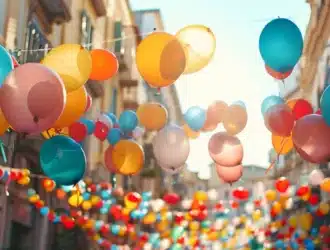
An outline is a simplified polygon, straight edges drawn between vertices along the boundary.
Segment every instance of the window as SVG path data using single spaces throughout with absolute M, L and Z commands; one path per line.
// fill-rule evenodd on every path
M 40 62 L 48 51 L 48 49 L 50 46 L 49 42 L 39 26 L 37 21 L 34 19 L 28 24 L 27 33 L 26 43 L 26 47 L 25 49 L 29 51 L 25 53 L 25 56 L 24 61 L 27 62 Z M 42 49 L 46 49 L 44 51 L 40 50 Z
M 116 54 L 120 54 L 121 53 L 122 45 L 122 41 L 120 40 L 119 39 L 123 38 L 122 37 L 122 23 L 120 21 L 116 21 L 114 25 L 115 25 L 114 30 L 114 39 L 118 39 L 117 41 L 115 41 L 114 48 L 114 50 Z
M 4 36 L 5 26 L 6 19 L 7 15 L 6 17 L 7 7 L 7 0 L 0 0 L 0 36 Z
M 111 99 L 112 104 L 111 102 L 110 112 L 116 115 L 117 111 L 117 100 L 118 92 L 117 88 L 112 88 L 112 101 Z
M 93 37 L 94 29 L 90 18 L 84 10 L 81 15 L 81 43 L 82 45 L 86 45 L 88 46 L 87 49 L 91 49 L 92 47 Z

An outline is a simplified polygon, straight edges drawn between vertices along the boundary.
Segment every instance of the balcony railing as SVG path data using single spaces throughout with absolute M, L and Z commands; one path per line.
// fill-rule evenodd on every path
M 47 19 L 50 24 L 54 23 L 59 24 L 70 21 L 71 19 L 71 14 L 68 6 L 65 0 L 38 0 L 38 1 L 40 5 L 43 9 L 45 13 L 45 15 Z
M 97 81 L 90 80 L 86 83 L 86 87 L 88 91 L 92 96 L 92 97 L 96 98 L 101 97 L 103 96 L 105 91 L 104 88 L 103 84 L 97 82 Z
M 91 2 L 93 6 L 97 17 L 105 16 L 107 12 L 106 7 L 104 1 L 105 0 L 91 0 Z

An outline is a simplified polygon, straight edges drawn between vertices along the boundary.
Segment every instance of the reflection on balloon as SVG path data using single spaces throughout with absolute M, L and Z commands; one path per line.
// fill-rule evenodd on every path
M 40 64 L 34 63 L 28 63 L 20 66 L 13 70 L 7 78 L 0 90 L 0 105 L 5 118 L 16 132 L 29 133 L 39 133 L 51 127 L 61 114 L 63 110 L 66 99 L 66 96 L 63 83 L 57 74 Z M 49 85 L 49 89 L 52 90 L 52 97 L 49 96 L 49 91 L 45 89 L 45 85 Z M 41 90 L 45 90 L 45 94 L 40 93 Z M 12 111 L 19 111 L 19 116 L 18 113 Z
M 216 171 L 220 179 L 226 183 L 232 184 L 233 183 L 238 181 L 241 177 L 243 173 L 243 166 L 241 165 L 234 166 L 228 167 L 223 166 L 216 164 Z
M 134 175 L 138 173 L 142 168 L 144 164 L 144 154 L 143 150 L 140 145 L 133 141 L 129 140 L 121 140 L 113 147 L 112 156 L 112 161 L 118 173 L 125 175 Z
M 208 145 L 209 153 L 211 157 L 216 163 L 220 165 L 229 167 L 234 166 L 241 164 L 243 157 L 243 147 L 239 139 L 236 137 L 223 132 L 217 132 L 219 133 L 213 134 L 209 141 Z
M 158 103 L 146 103 L 139 106 L 136 113 L 137 113 L 138 119 L 141 125 L 147 130 L 151 131 L 155 130 L 157 131 L 161 129 L 166 125 L 168 117 L 168 114 L 166 108 L 162 105 Z
M 272 144 L 274 149 L 276 153 L 284 155 L 288 153 L 292 150 L 294 145 L 293 144 L 292 138 L 291 136 L 287 137 L 278 136 L 274 135 L 272 135 Z
M 183 46 L 186 56 L 186 66 L 184 72 L 185 74 L 189 74 L 194 73 L 199 71 L 209 64 L 214 55 L 216 47 L 216 40 L 215 36 L 211 30 L 211 29 L 205 26 L 201 25 L 188 25 L 177 32 L 176 36 Z
M 153 150 L 155 157 L 157 161 L 160 166 L 167 166 L 175 168 L 182 166 L 186 161 L 189 155 L 190 150 L 190 146 L 188 138 L 187 138 L 183 129 L 175 125 L 168 125 L 158 132 L 154 138 L 153 143 Z
M 55 123 L 53 127 L 56 128 L 60 128 L 67 127 L 74 123 L 75 122 L 84 114 L 87 104 L 87 92 L 84 86 L 83 86 L 78 89 L 74 91 L 67 93 L 67 100 L 63 112 L 59 118 Z
M 241 132 L 245 127 L 246 126 L 248 117 L 247 114 L 245 107 L 243 107 L 239 105 L 230 105 L 226 110 L 224 114 L 223 121 L 223 125 L 229 135 L 235 135 Z
M 136 52 L 136 62 L 138 70 L 143 79 L 150 85 L 157 88 L 169 86 L 175 82 L 181 75 L 184 71 L 186 64 L 185 52 L 180 43 L 173 35 L 165 32 L 154 32 L 143 39 L 141 43 L 138 46 Z
M 78 89 L 87 82 L 91 73 L 92 67 L 92 59 L 90 53 L 85 48 L 78 44 L 63 44 L 51 50 L 44 58 L 41 63 L 46 66 L 58 73 L 62 79 L 64 83 L 66 91 L 70 92 Z

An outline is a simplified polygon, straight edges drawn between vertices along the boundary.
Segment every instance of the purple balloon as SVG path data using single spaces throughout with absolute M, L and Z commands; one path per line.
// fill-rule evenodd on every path
M 36 63 L 28 63 L 20 66 L 13 70 L 8 76 L 0 90 L 0 105 L 3 113 L 6 119 L 15 131 L 22 133 L 39 133 L 51 127 L 60 116 L 62 114 L 66 100 L 66 94 L 63 82 L 57 74 L 43 65 Z

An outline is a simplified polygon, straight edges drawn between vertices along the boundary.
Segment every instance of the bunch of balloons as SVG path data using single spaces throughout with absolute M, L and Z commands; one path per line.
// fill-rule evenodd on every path
M 259 48 L 260 54 L 265 64 L 266 69 L 267 73 L 276 79 L 283 80 L 288 77 L 291 73 L 293 69 L 298 62 L 302 54 L 303 48 L 303 38 L 301 33 L 299 29 L 295 23 L 288 19 L 282 18 L 276 18 L 268 23 L 263 29 L 260 35 L 259 40 Z

